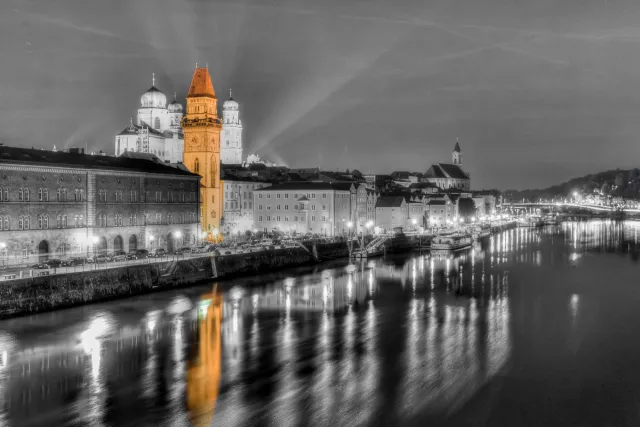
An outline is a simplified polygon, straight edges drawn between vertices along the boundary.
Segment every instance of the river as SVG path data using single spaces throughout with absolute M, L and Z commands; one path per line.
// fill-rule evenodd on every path
M 352 264 L 345 260 L 270 274 L 31 316 L 0 322 L 0 426 L 304 426 L 617 426 L 640 425 L 640 289 L 637 236 L 640 223 L 603 221 L 565 223 L 557 227 L 507 230 L 476 244 L 473 249 L 450 257 L 416 253 L 376 258 Z

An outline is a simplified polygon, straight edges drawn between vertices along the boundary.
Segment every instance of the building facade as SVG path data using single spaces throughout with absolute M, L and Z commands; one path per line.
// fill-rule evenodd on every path
M 175 163 L 183 162 L 184 140 L 181 128 L 181 122 L 184 108 L 174 99 L 168 106 L 165 94 L 155 87 L 155 76 L 151 88 L 140 97 L 141 106 L 138 110 L 136 121 L 130 120 L 129 126 L 119 133 L 115 138 L 115 155 L 118 156 L 126 152 L 152 153 L 164 161 Z
M 0 150 L 0 262 L 5 265 L 33 264 L 52 258 L 64 258 L 70 256 L 91 256 L 97 253 L 127 252 L 142 249 L 166 248 L 169 252 L 182 245 L 191 245 L 197 243 L 199 223 L 198 190 L 200 177 L 178 168 L 148 160 L 47 151 L 3 146 Z
M 351 191 L 343 185 L 320 182 L 288 182 L 254 190 L 254 227 L 258 230 L 266 232 L 280 231 L 289 234 L 305 234 L 310 233 L 328 236 L 334 236 L 347 232 L 350 219 Z
M 254 226 L 254 199 L 253 192 L 258 189 L 272 185 L 270 183 L 236 177 L 223 179 L 223 219 L 221 229 L 223 234 L 234 235 L 239 235 L 248 230 L 253 230 Z
M 452 154 L 452 164 L 441 163 L 433 164 L 424 175 L 423 182 L 433 183 L 441 189 L 456 189 L 466 191 L 470 190 L 470 175 L 462 169 L 462 151 L 457 141 Z
M 185 142 L 184 147 L 184 164 L 192 172 L 201 176 L 200 189 L 201 215 L 202 230 L 211 237 L 215 237 L 219 232 L 222 213 L 222 201 L 223 197 L 220 179 L 220 136 L 222 125 L 217 113 L 217 101 L 208 68 L 196 68 L 192 80 L 187 97 L 187 103 L 186 114 L 182 121 Z
M 458 218 L 456 201 L 451 198 L 448 194 L 435 194 L 425 199 L 426 207 L 426 215 L 428 219 L 429 226 L 443 226 L 454 223 Z
M 228 100 L 223 103 L 223 111 L 220 156 L 221 163 L 226 164 L 241 164 L 243 151 L 242 142 L 242 122 L 239 117 L 239 105 L 237 101 L 232 98 L 230 90 L 230 95 Z

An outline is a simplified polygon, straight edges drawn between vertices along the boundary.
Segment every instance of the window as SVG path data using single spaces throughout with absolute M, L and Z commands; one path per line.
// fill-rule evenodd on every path
M 261 192 L 259 195 L 258 193 L 258 198 L 262 199 L 263 198 L 263 194 Z
M 269 216 L 267 216 L 266 219 L 267 221 L 271 221 L 271 217 Z
M 21 188 L 19 190 L 19 201 L 24 201 L 24 190 L 25 189 Z
M 29 250 L 27 249 L 23 249 L 22 252 L 23 258 L 28 258 L 29 254 Z
M 276 205 L 276 209 L 279 210 L 281 209 L 281 205 Z
M 133 226 L 137 225 L 137 216 L 138 215 L 134 214 L 132 220 L 132 225 L 135 225 Z
M 261 216 L 259 216 L 259 221 L 262 222 L 263 221 L 263 217 Z
M 322 210 L 327 210 L 327 205 L 322 205 Z
M 322 216 L 322 221 L 326 221 L 326 216 Z
M 156 213 L 156 224 L 161 224 L 162 220 L 162 214 L 160 213 Z
M 316 221 L 316 217 L 314 216 L 312 216 L 311 219 L 312 221 Z
M 43 217 L 42 215 L 38 215 L 38 227 L 39 229 L 43 229 Z
M 266 209 L 269 210 L 271 210 L 271 206 L 269 205 L 267 205 Z
M 43 191 L 44 195 L 44 201 L 48 202 L 49 198 L 49 193 L 47 188 L 46 187 Z
M 160 191 L 156 191 L 155 196 L 156 202 L 161 202 L 162 200 L 162 192 Z
M 74 192 L 74 199 L 76 202 L 81 201 L 80 196 L 80 191 L 79 189 L 75 189 Z
M 67 228 L 67 215 L 63 215 L 62 218 L 62 228 Z
M 289 205 L 284 205 L 284 210 L 289 210 Z
M 194 161 L 194 171 L 195 173 L 199 173 L 199 161 L 197 157 Z
M 280 199 L 281 198 L 281 194 L 279 193 L 277 193 L 276 196 L 277 199 Z
M 294 222 L 297 222 L 298 221 L 298 217 L 296 216 L 294 216 L 293 219 Z
M 0 202 L 3 201 L 9 201 L 9 197 L 8 188 L 1 189 L 0 187 Z
M 287 216 L 285 216 L 284 219 L 285 222 L 288 222 L 289 221 L 289 217 Z
M 137 191 L 133 190 L 130 190 L 130 202 L 137 202 Z
M 160 124 L 160 120 L 159 117 L 156 117 L 154 123 L 154 128 L 159 130 L 161 126 Z
M 311 210 L 315 211 L 316 209 L 316 205 L 311 205 Z
M 314 199 L 316 198 L 316 194 L 315 193 L 311 195 L 311 198 Z
M 277 216 L 277 220 L 278 222 L 281 221 L 281 217 L 279 216 Z
M 327 198 L 327 194 L 325 193 L 323 193 L 322 196 L 323 199 L 326 199 Z
M 263 210 L 263 205 L 259 205 L 258 208 L 259 210 Z
M 289 197 L 289 194 L 285 194 L 284 197 L 286 199 L 290 198 Z
M 43 201 L 43 196 L 44 192 L 43 194 L 43 190 L 44 189 L 40 188 L 38 190 L 38 199 L 39 201 Z

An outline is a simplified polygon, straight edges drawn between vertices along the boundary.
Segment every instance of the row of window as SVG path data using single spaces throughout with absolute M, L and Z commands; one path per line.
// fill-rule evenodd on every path
M 303 209 L 305 208 L 304 204 L 301 203 L 300 205 L 296 204 L 293 205 L 293 210 L 297 210 L 298 208 Z M 282 205 L 276 205 L 274 210 L 282 210 Z M 316 209 L 316 205 L 310 205 L 310 210 L 315 211 Z M 264 205 L 258 205 L 258 210 L 264 210 Z M 320 210 L 326 211 L 327 209 L 327 205 L 322 205 L 322 209 Z M 289 205 L 284 205 L 284 210 L 289 210 Z M 266 209 L 267 210 L 271 210 L 271 206 L 267 204 Z
M 74 189 L 72 192 L 65 188 L 56 190 L 56 199 L 58 202 L 71 201 L 75 201 L 77 202 L 85 200 L 85 193 L 84 189 Z M 30 190 L 29 188 L 20 188 L 18 191 L 18 201 L 23 202 L 29 202 L 31 197 Z M 49 202 L 49 188 L 39 188 L 37 191 L 37 200 L 43 202 Z M 0 202 L 10 202 L 10 193 L 8 188 L 0 188 Z
M 194 212 L 187 212 L 185 213 L 176 213 L 172 214 L 170 213 L 165 215 L 166 224 L 172 224 L 195 223 L 197 222 L 197 214 Z M 149 218 L 146 214 L 142 218 L 143 224 L 138 224 L 137 214 L 130 214 L 128 220 L 127 226 L 145 225 L 149 223 L 158 224 L 163 224 L 163 214 L 159 213 L 155 213 L 155 222 L 153 222 L 153 217 Z M 98 214 L 96 224 L 100 227 L 105 227 L 109 226 L 109 216 L 105 214 Z M 111 222 L 113 226 L 124 226 L 123 216 L 122 214 L 114 214 Z
M 197 202 L 197 193 L 194 191 L 188 193 L 184 191 L 177 192 L 171 191 L 167 191 L 167 202 Z M 112 200 L 116 202 L 124 202 L 124 194 L 122 190 L 115 190 L 113 194 Z M 101 202 L 109 202 L 109 193 L 105 190 L 99 190 L 98 195 L 98 200 Z M 128 202 L 136 203 L 138 200 L 138 192 L 135 190 L 130 190 L 128 196 Z M 163 201 L 163 191 L 155 191 L 155 202 L 159 203 Z M 145 194 L 146 201 L 151 202 L 148 190 Z
M 50 220 L 49 215 L 45 214 L 37 215 L 37 229 L 49 229 L 52 224 L 53 219 Z M 18 217 L 18 230 L 27 230 L 31 229 L 31 219 L 29 215 L 22 215 Z M 10 216 L 4 216 L 0 218 L 0 231 L 6 231 L 10 230 Z M 56 218 L 56 228 L 67 228 L 67 215 L 58 215 Z M 83 215 L 74 215 L 74 223 L 77 228 L 83 225 Z
M 305 196 L 309 199 L 316 199 L 316 193 L 299 193 L 301 194 L 294 193 L 293 196 L 294 199 Z M 281 199 L 281 198 L 288 199 L 289 197 L 289 193 L 280 194 L 282 193 L 276 193 L 274 198 Z M 271 199 L 272 194 L 268 193 L 258 193 L 258 198 L 262 198 Z M 349 198 L 351 193 L 338 193 L 334 196 L 337 198 Z M 327 198 L 327 193 L 322 193 L 322 198 L 325 199 Z
M 225 209 L 240 209 L 240 203 L 236 201 L 232 202 L 225 202 Z M 248 202 L 244 201 L 242 205 L 243 205 L 243 209 L 252 209 L 252 202 Z
M 266 216 L 266 221 L 268 222 L 273 220 L 274 221 L 281 221 L 282 216 Z M 292 218 L 292 222 L 305 222 L 305 216 L 293 216 Z M 327 217 L 325 216 L 321 216 L 319 220 L 324 222 L 327 221 Z M 289 222 L 290 218 L 289 216 L 284 216 L 284 222 Z M 263 220 L 263 216 L 259 216 L 257 221 L 262 222 Z M 316 221 L 316 216 L 311 216 L 311 221 L 314 222 Z

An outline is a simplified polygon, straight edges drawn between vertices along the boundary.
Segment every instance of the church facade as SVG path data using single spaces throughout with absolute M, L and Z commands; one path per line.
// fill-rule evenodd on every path
M 184 141 L 181 125 L 183 113 L 183 107 L 175 99 L 167 106 L 167 99 L 164 93 L 155 87 L 155 76 L 152 82 L 152 87 L 142 94 L 140 100 L 141 106 L 138 110 L 135 122 L 131 118 L 129 126 L 119 133 L 115 138 L 115 155 L 118 156 L 126 152 L 133 152 L 153 154 L 162 160 L 171 163 L 179 163 L 183 161 Z
M 241 164 L 243 151 L 242 142 L 242 122 L 239 118 L 239 105 L 237 101 L 233 99 L 230 91 L 230 96 L 228 100 L 223 103 L 223 112 L 220 154 L 221 158 L 221 163 L 226 164 Z
M 434 184 L 442 190 L 453 189 L 470 191 L 470 175 L 462 169 L 462 151 L 457 141 L 452 154 L 452 163 L 437 163 L 432 165 L 426 172 L 422 181 Z
M 222 129 L 222 122 L 218 116 L 217 109 L 217 100 L 208 68 L 195 68 L 192 80 L 186 100 L 186 113 L 182 120 L 182 127 L 184 135 L 184 164 L 191 172 L 202 176 L 200 184 L 201 221 L 202 231 L 206 233 L 209 238 L 217 236 L 220 231 L 220 219 L 222 215 L 222 203 L 223 199 L 222 186 L 220 178 L 220 137 Z

